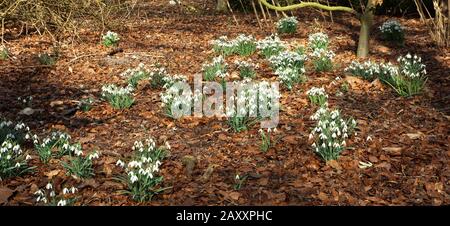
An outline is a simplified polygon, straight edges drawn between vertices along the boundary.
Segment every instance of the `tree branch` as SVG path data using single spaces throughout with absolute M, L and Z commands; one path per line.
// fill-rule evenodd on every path
M 298 8 L 309 7 L 313 7 L 325 10 L 332 11 L 343 11 L 355 14 L 357 14 L 357 12 L 353 9 L 349 7 L 339 6 L 331 6 L 323 5 L 317 2 L 303 2 L 296 4 L 285 6 L 275 6 L 267 2 L 267 0 L 259 0 L 260 2 L 268 8 L 273 10 L 280 11 L 284 11 L 293 10 Z

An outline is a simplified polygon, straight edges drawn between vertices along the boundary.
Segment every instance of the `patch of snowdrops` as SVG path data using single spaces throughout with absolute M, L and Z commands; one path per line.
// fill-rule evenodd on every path
M 297 53 L 299 52 L 284 51 L 276 55 L 269 58 L 269 60 L 274 70 L 280 81 L 287 89 L 291 90 L 295 84 L 300 82 L 306 80 L 305 73 L 306 71 L 304 65 L 307 59 L 306 55 Z
M 50 135 L 46 137 L 41 141 L 37 135 L 33 135 L 32 138 L 34 145 L 36 151 L 40 159 L 44 163 L 48 163 L 50 159 L 54 157 L 59 158 L 65 155 L 70 154 L 74 152 L 73 147 L 71 150 L 70 145 L 69 147 L 71 136 L 63 132 L 57 131 L 53 131 Z
M 36 197 L 36 202 L 44 205 L 51 206 L 70 206 L 74 204 L 76 200 L 77 199 L 75 194 L 78 192 L 78 189 L 74 187 L 66 187 L 64 188 L 57 194 L 55 189 L 52 183 L 48 183 L 45 187 L 40 189 L 33 194 L 38 197 Z
M 168 150 L 170 150 L 170 146 L 167 142 L 165 146 L 157 147 L 153 138 L 149 138 L 144 141 L 136 141 L 133 146 L 132 149 L 134 153 L 133 157 L 129 160 L 124 161 L 120 160 L 117 161 L 116 165 L 124 169 L 126 175 L 119 177 L 118 179 L 127 185 L 128 189 L 124 193 L 130 195 L 135 200 L 140 202 L 149 201 L 151 200 L 153 196 L 166 189 L 158 187 L 163 181 L 163 176 L 159 175 L 161 164 L 162 166 L 162 161 L 166 155 Z
M 35 167 L 29 167 L 28 162 L 31 158 L 31 156 L 23 152 L 20 145 L 11 138 L 8 138 L 2 142 L 0 146 L 0 181 L 1 181 L 7 178 L 18 176 L 22 175 L 32 170 Z
M 242 56 L 248 56 L 252 54 L 256 51 L 256 46 L 255 39 L 252 35 L 239 34 L 235 39 L 229 40 L 227 36 L 222 36 L 217 39 L 210 42 L 213 47 L 213 50 L 217 53 L 224 56 L 228 56 L 234 54 L 238 54 Z
M 281 19 L 276 23 L 276 25 L 277 29 L 280 34 L 285 33 L 292 34 L 296 32 L 298 22 L 296 18 L 297 17 L 286 17 Z
M 427 79 L 427 73 L 425 64 L 422 63 L 422 58 L 416 55 L 412 55 L 408 53 L 407 55 L 398 57 L 397 62 L 398 62 L 398 66 L 391 63 L 376 63 L 369 61 L 362 63 L 354 61 L 344 70 L 354 75 L 362 77 L 370 81 L 377 78 L 389 85 L 401 96 L 410 96 L 418 94 L 423 90 Z
M 353 75 L 361 77 L 367 80 L 372 81 L 378 78 L 387 78 L 390 76 L 398 73 L 398 67 L 389 62 L 390 63 L 376 63 L 369 60 L 362 63 L 361 63 L 357 61 L 352 61 L 350 65 L 345 69 L 345 71 L 350 73 Z
M 117 85 L 113 84 L 107 84 L 102 87 L 102 97 L 110 103 L 113 108 L 118 109 L 122 109 L 129 108 L 133 105 L 134 101 L 133 94 L 134 88 L 130 85 L 129 85 L 125 87 L 118 87 Z
M 204 80 L 209 81 L 213 81 L 217 79 L 218 78 L 223 82 L 224 82 L 226 77 L 228 76 L 227 69 L 228 64 L 225 61 L 223 56 L 217 56 L 219 57 L 214 57 L 210 63 L 203 64 L 202 68 Z
M 21 122 L 16 123 L 8 120 L 1 119 L 0 122 L 0 143 L 2 143 L 7 139 L 11 139 L 20 144 L 22 144 L 27 138 L 29 139 L 31 135 L 30 130 L 28 126 Z
M 107 47 L 116 46 L 118 45 L 120 38 L 118 34 L 114 32 L 110 31 L 107 32 L 107 33 L 102 36 L 102 44 Z
M 260 53 L 264 58 L 268 59 L 273 56 L 278 54 L 286 49 L 287 49 L 286 44 L 282 41 L 280 39 L 276 34 L 272 34 L 272 35 L 265 38 L 256 42 L 257 46 L 256 46 Z
M 126 78 L 128 83 L 131 87 L 135 88 L 138 86 L 139 82 L 145 78 L 149 77 L 150 73 L 148 68 L 142 63 L 140 63 L 137 67 L 128 69 L 122 73 L 121 74 L 122 77 Z
M 328 49 L 329 41 L 328 35 L 324 33 L 320 32 L 316 33 L 309 35 L 308 40 L 308 48 L 313 52 L 318 49 L 320 49 L 324 50 Z
M 332 70 L 333 68 L 333 59 L 335 56 L 334 52 L 330 50 L 320 49 L 322 48 L 316 48 L 311 54 L 311 56 L 313 60 L 314 67 L 317 72 L 328 71 Z
M 73 150 L 74 156 L 70 156 L 68 162 L 63 162 L 62 165 L 66 170 L 68 174 L 73 176 L 76 178 L 81 178 L 85 179 L 94 176 L 93 161 L 94 160 L 99 158 L 99 153 L 96 151 L 86 154 L 83 152 L 81 144 L 76 143 L 78 144 L 68 145 L 67 144 L 66 148 Z
M 231 96 L 229 101 L 234 104 L 229 105 L 227 104 L 226 114 L 228 119 L 228 123 L 235 132 L 240 132 L 247 129 L 258 120 L 271 119 L 272 115 L 268 112 L 277 112 L 279 108 L 278 100 L 280 97 L 278 90 L 266 81 L 258 82 L 253 82 L 249 79 L 245 79 L 245 80 L 237 82 L 235 80 L 234 84 L 238 89 L 237 95 Z
M 235 64 L 239 70 L 240 74 L 239 74 L 242 79 L 249 78 L 255 78 L 256 76 L 255 68 L 256 69 L 260 66 L 257 64 L 255 64 L 250 61 L 247 61 L 235 60 Z
M 190 115 L 193 109 L 195 101 L 202 101 L 203 95 L 200 90 L 196 89 L 193 94 L 189 86 L 185 88 L 186 84 L 185 81 L 180 81 L 168 86 L 164 92 L 160 93 L 161 103 L 166 115 L 172 118 L 176 118 L 177 119 L 185 115 Z
M 344 119 L 341 115 L 340 110 L 331 110 L 325 105 L 316 110 L 318 111 L 311 116 L 312 121 L 313 120 L 318 122 L 309 135 L 309 139 L 314 141 L 312 147 L 315 153 L 316 153 L 326 161 L 337 159 L 346 146 L 346 139 L 349 138 L 353 131 L 356 126 L 356 122 L 353 118 Z
M 381 32 L 384 39 L 398 44 L 403 44 L 405 39 L 404 28 L 400 23 L 398 20 L 392 19 L 383 23 L 379 28 Z
M 327 103 L 328 95 L 323 87 L 319 88 L 315 87 L 313 87 L 305 93 L 307 94 L 307 95 L 311 103 L 319 106 L 323 106 Z

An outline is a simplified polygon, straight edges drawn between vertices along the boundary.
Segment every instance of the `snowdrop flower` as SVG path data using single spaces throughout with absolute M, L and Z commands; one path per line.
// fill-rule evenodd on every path
M 99 158 L 99 156 L 98 152 L 96 152 L 94 153 L 89 155 L 88 158 L 90 160 Z
M 29 155 L 28 156 L 27 154 L 25 159 L 27 160 L 31 160 L 33 158 Z
M 68 188 L 64 188 L 63 190 L 63 194 L 67 194 L 71 192 L 70 191 Z
M 166 141 L 165 144 L 166 147 L 169 151 L 171 148 L 171 147 L 169 143 L 169 142 Z
M 320 135 L 319 133 L 319 138 L 323 140 L 327 140 L 328 137 L 323 133 L 321 133 Z
M 130 178 L 131 183 L 136 183 L 134 182 L 138 181 L 138 177 L 136 175 L 132 174 Z
M 367 136 L 366 142 L 367 141 L 372 141 L 372 137 L 371 136 Z
M 46 186 L 47 191 L 48 190 L 52 189 L 52 184 L 48 183 Z
M 40 196 L 44 196 L 44 194 L 42 190 L 38 190 L 33 194 Z
M 116 162 L 116 166 L 119 166 L 123 168 L 125 165 L 125 163 L 123 161 L 119 160 Z
M 57 203 L 57 206 L 66 206 L 67 203 L 66 200 L 63 199 L 61 200 Z

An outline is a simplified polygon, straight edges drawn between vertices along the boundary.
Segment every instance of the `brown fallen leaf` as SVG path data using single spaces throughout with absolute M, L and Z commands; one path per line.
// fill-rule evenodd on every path
M 376 79 L 370 83 L 370 88 L 379 90 L 383 90 L 384 89 L 383 85 L 378 78 Z
M 50 181 L 54 176 L 55 176 L 59 174 L 61 170 L 55 169 L 57 170 L 53 170 L 43 174 L 46 175 Z
M 104 164 L 103 167 L 103 171 L 107 177 L 110 177 L 111 176 L 113 171 L 113 167 L 109 164 Z
M 225 141 L 229 138 L 224 134 L 219 134 L 218 137 L 219 140 Z
M 266 186 L 268 183 L 268 178 L 262 178 L 258 180 L 258 184 L 262 186 Z
M 424 135 L 423 133 L 419 131 L 420 132 L 414 133 L 406 133 L 405 135 L 411 139 L 413 140 L 422 138 Z
M 369 161 L 373 163 L 374 163 L 378 162 L 378 158 L 374 156 L 369 156 Z
M 56 101 L 51 101 L 50 104 L 51 107 L 59 106 L 64 104 L 64 102 L 60 100 L 54 100 Z
M 317 197 L 322 201 L 324 202 L 328 200 L 328 195 L 323 192 L 320 192 Z
M 229 192 L 229 197 L 234 200 L 238 200 L 240 196 L 240 193 L 238 192 L 231 192 L 230 194 Z
M 339 163 L 335 160 L 331 160 L 326 163 L 326 164 L 337 170 L 341 170 L 342 168 Z
M 382 150 L 387 152 L 392 155 L 401 155 L 402 148 L 400 147 L 386 147 L 382 148 Z
M 39 188 L 36 184 L 33 183 L 30 188 L 30 194 L 33 194 L 40 189 Z
M 297 141 L 297 136 L 293 135 L 289 135 L 291 136 L 287 136 L 283 138 L 283 141 L 289 144 L 295 144 L 299 143 Z
M 197 159 L 193 156 L 189 155 L 185 155 L 181 160 L 184 166 L 185 166 L 186 172 L 189 176 L 192 175 L 194 169 L 197 162 Z
M 202 176 L 201 179 L 203 182 L 207 182 L 210 178 L 212 174 L 213 173 L 215 168 L 219 166 L 215 164 L 210 164 Z
M 7 203 L 9 198 L 14 192 L 14 190 L 12 190 L 6 187 L 0 187 L 0 205 Z
M 361 90 L 361 88 L 366 82 L 360 78 L 353 76 L 347 76 L 349 75 L 345 76 L 344 80 L 349 84 L 351 89 L 354 90 Z
M 82 188 L 88 187 L 97 188 L 99 185 L 95 179 L 91 178 L 89 179 L 84 180 L 82 184 L 81 184 L 79 188 L 81 189 Z

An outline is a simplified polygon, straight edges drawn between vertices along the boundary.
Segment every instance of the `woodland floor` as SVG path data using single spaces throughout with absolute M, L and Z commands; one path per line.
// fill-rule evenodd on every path
M 368 82 L 358 81 L 343 95 L 336 95 L 343 80 L 332 83 L 336 76 L 345 77 L 344 69 L 354 59 L 359 26 L 358 21 L 345 14 L 334 13 L 334 23 L 310 10 L 295 12 L 300 21 L 296 35 L 281 35 L 282 40 L 292 43 L 306 44 L 308 35 L 321 28 L 331 38 L 331 49 L 335 51 L 337 67 L 331 72 L 319 73 L 307 69 L 308 82 L 296 85 L 293 91 L 282 89 L 280 121 L 276 135 L 277 144 L 266 153 L 259 151 L 260 138 L 257 125 L 247 131 L 235 133 L 229 129 L 225 119 L 211 118 L 188 118 L 173 120 L 164 115 L 160 105 L 159 91 L 142 85 L 136 93 L 136 103 L 128 110 L 113 110 L 107 102 L 100 100 L 101 85 L 108 83 L 125 83 L 119 74 L 128 68 L 136 66 L 141 62 L 150 65 L 158 63 L 166 67 L 171 74 L 183 74 L 191 77 L 201 71 L 201 65 L 213 56 L 209 41 L 224 35 L 234 37 L 241 33 L 251 34 L 260 40 L 275 31 L 273 24 L 260 29 L 253 14 L 236 14 L 240 25 L 236 26 L 231 16 L 208 13 L 184 13 L 170 6 L 164 1 L 153 1 L 142 15 L 129 20 L 119 29 L 115 29 L 121 36 L 120 47 L 125 51 L 107 57 L 107 49 L 99 44 L 101 32 L 84 29 L 80 30 L 81 39 L 74 43 L 69 43 L 61 48 L 61 56 L 54 67 L 41 67 L 36 59 L 38 53 L 51 50 L 51 39 L 45 36 L 27 35 L 8 39 L 8 46 L 14 58 L 0 63 L 0 115 L 12 120 L 25 122 L 33 132 L 43 136 L 54 129 L 67 131 L 73 139 L 81 142 L 85 150 L 96 149 L 101 152 L 100 159 L 95 162 L 95 178 L 81 181 L 67 175 L 57 159 L 46 165 L 39 162 L 37 155 L 33 155 L 32 164 L 38 166 L 34 173 L 0 182 L 0 187 L 11 189 L 13 193 L 2 203 L 9 205 L 36 205 L 33 191 L 44 186 L 51 179 L 56 186 L 63 184 L 76 186 L 80 190 L 77 205 L 435 205 L 450 204 L 450 136 L 450 51 L 434 47 L 425 29 L 417 19 L 399 19 L 406 28 L 406 43 L 404 47 L 390 46 L 379 39 L 378 26 L 387 18 L 382 16 L 376 18 L 371 46 L 371 59 L 393 61 L 400 55 L 410 52 L 423 56 L 429 76 L 425 93 L 411 98 L 398 97 L 388 86 L 372 85 Z M 138 203 L 116 191 L 125 188 L 112 178 L 122 171 L 114 162 L 131 154 L 134 141 L 153 136 L 161 143 L 168 141 L 172 147 L 171 154 L 161 167 L 165 185 L 173 187 L 154 197 L 151 202 Z M 309 104 L 305 91 L 314 86 L 325 86 L 329 96 L 330 107 L 341 109 L 345 116 L 353 116 L 358 122 L 357 136 L 349 139 L 348 146 L 353 149 L 344 151 L 338 160 L 326 165 L 311 149 L 308 136 L 314 122 L 308 118 L 317 110 Z M 258 72 L 259 79 L 276 80 L 266 62 L 255 54 L 252 58 L 262 66 Z M 17 114 L 24 108 L 16 98 L 33 96 L 32 108 L 37 111 L 29 116 Z M 77 111 L 76 102 L 84 97 L 93 97 L 97 100 L 89 112 Z M 189 177 L 181 160 L 186 154 L 197 158 L 197 165 Z M 233 190 L 235 173 L 249 176 L 240 190 Z M 206 181 L 201 179 L 208 167 L 213 167 L 214 171 Z M 360 161 L 373 163 L 373 167 L 362 169 L 357 167 Z M 226 60 L 232 64 L 233 56 Z

